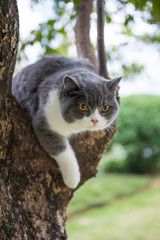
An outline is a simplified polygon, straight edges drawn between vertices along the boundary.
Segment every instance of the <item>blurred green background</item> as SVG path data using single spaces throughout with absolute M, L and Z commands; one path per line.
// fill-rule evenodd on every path
M 108 58 L 108 69 L 111 77 L 123 75 L 123 80 L 120 87 L 120 113 L 118 119 L 118 132 L 113 141 L 108 151 L 103 157 L 101 161 L 99 172 L 96 178 L 90 180 L 76 192 L 68 210 L 67 232 L 69 240 L 160 240 L 160 86 L 159 75 L 160 57 L 159 53 L 160 49 L 160 4 L 158 0 L 107 0 L 105 3 L 105 19 L 106 23 L 105 36 L 106 54 Z M 17 59 L 16 73 L 26 65 L 35 61 L 43 55 L 60 54 L 73 58 L 77 57 L 75 44 L 74 29 L 76 21 L 76 8 L 79 0 L 18 0 L 20 19 L 20 40 L 19 53 Z M 94 7 L 91 16 L 91 42 L 96 52 L 96 9 L 94 0 Z
M 120 112 L 118 120 L 118 133 L 112 143 L 110 150 L 106 156 L 107 161 L 103 163 L 104 171 L 109 172 L 129 173 L 142 174 L 155 174 L 160 172 L 160 96 L 142 95 L 136 95 L 123 98 L 121 98 L 120 102 Z

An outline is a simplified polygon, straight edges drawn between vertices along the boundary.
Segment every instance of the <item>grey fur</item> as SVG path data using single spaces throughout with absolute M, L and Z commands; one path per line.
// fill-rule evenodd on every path
M 105 105 L 106 103 L 110 106 L 110 110 L 106 113 L 100 112 L 111 124 L 117 115 L 118 109 L 118 105 L 115 94 L 120 78 L 112 80 L 107 80 L 97 75 L 91 63 L 86 59 L 71 60 L 61 56 L 55 56 L 51 57 L 45 57 L 35 63 L 24 68 L 17 76 L 13 78 L 12 87 L 12 92 L 20 106 L 28 112 L 32 120 L 33 127 L 41 145 L 49 155 L 56 155 L 65 150 L 65 137 L 51 130 L 48 125 L 44 115 L 44 108 L 47 101 L 50 90 L 58 89 L 61 106 L 61 112 L 63 117 L 68 124 L 72 123 L 77 119 L 81 119 L 85 116 L 88 116 L 93 113 L 96 108 Z M 77 105 L 82 102 L 87 103 L 89 107 L 88 111 L 84 112 L 80 111 L 77 107 Z

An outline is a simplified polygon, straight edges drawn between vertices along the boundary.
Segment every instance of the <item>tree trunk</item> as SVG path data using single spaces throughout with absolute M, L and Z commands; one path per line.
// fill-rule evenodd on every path
M 66 211 L 73 194 L 73 190 L 67 188 L 64 184 L 59 170 L 55 162 L 41 149 L 35 136 L 29 119 L 15 102 L 11 95 L 11 82 L 16 56 L 18 45 L 18 13 L 16 0 L 0 0 L 0 18 L 1 22 L 0 35 L 0 47 L 1 51 L 0 56 L 0 128 L 0 240 L 18 240 L 16 239 L 38 240 L 42 239 L 49 240 L 58 240 L 67 239 L 65 227 L 67 216 Z M 87 179 L 96 175 L 98 163 L 102 155 L 110 143 L 116 129 L 115 127 L 112 132 L 103 131 L 95 133 L 89 133 L 81 134 L 71 139 L 72 145 L 76 153 L 79 162 L 82 178 L 79 186 L 83 184 Z M 82 0 L 80 6 L 88 2 L 91 4 L 92 1 L 86 1 Z M 76 35 L 81 31 L 77 24 Z M 89 56 L 85 48 L 83 53 Z M 81 9 L 76 13 L 81 16 Z M 88 17 L 89 22 L 89 11 L 85 13 Z M 78 49 L 83 48 L 80 42 Z M 89 40 L 86 37 L 86 42 Z

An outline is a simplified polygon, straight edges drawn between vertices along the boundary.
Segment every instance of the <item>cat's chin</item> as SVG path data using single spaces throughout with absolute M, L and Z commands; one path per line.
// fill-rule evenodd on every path
M 105 129 L 106 128 L 108 127 L 105 125 L 103 126 L 91 126 L 86 129 L 86 131 L 101 131 Z
M 98 126 L 94 125 L 85 126 L 87 125 L 83 124 L 85 125 L 81 124 L 82 125 L 78 124 L 72 127 L 73 131 L 75 130 L 75 134 L 76 132 L 91 131 L 96 131 L 105 129 L 107 127 L 106 123 L 105 125 Z

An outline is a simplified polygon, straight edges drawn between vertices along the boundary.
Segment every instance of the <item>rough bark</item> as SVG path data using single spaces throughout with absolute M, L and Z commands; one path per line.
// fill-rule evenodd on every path
M 109 79 L 109 74 L 107 68 L 107 58 L 105 52 L 104 35 L 104 0 L 97 0 L 97 6 L 96 4 L 97 14 L 97 41 L 98 57 L 98 61 L 99 75 L 104 77 L 108 79 Z
M 67 216 L 66 212 L 67 206 L 71 199 L 73 194 L 73 190 L 67 188 L 63 183 L 60 172 L 55 162 L 41 149 L 35 136 L 32 127 L 28 118 L 15 102 L 10 93 L 12 76 L 18 45 L 18 13 L 16 0 L 0 0 L 0 18 L 1 22 L 0 35 L 0 47 L 1 51 L 0 56 L 0 129 L 0 240 L 18 240 L 16 239 L 38 240 L 42 239 L 49 240 L 58 240 L 67 239 L 65 227 Z M 82 178 L 79 187 L 89 178 L 96 175 L 98 163 L 103 153 L 109 145 L 116 130 L 114 127 L 112 132 L 104 131 L 96 133 L 90 133 L 82 134 L 70 140 L 77 156 L 81 171 Z M 90 56 L 85 48 L 82 57 Z M 78 48 L 83 49 L 83 45 L 81 42 Z M 81 30 L 77 25 L 77 35 Z M 82 14 L 79 9 L 77 15 Z M 82 6 L 85 1 L 81 0 Z M 89 14 L 87 9 L 85 15 Z M 85 42 L 88 42 L 88 38 L 86 38 Z

